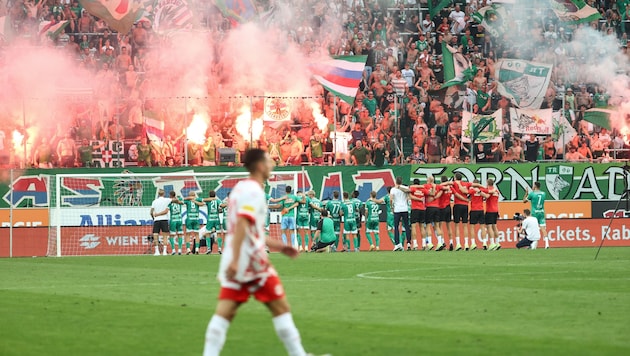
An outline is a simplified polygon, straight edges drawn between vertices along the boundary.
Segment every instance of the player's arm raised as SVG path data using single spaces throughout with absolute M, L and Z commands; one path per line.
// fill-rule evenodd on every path
M 529 189 L 527 189 L 525 195 L 523 199 L 523 203 L 527 203 L 529 200 Z

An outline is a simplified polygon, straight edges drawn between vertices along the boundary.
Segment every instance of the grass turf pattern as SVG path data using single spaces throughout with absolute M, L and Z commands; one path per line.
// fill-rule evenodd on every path
M 502 251 L 303 254 L 295 262 L 275 253 L 271 258 L 281 276 L 306 348 L 309 352 L 341 355 L 411 355 L 430 354 L 527 355 L 536 354 L 611 355 L 630 354 L 630 248 L 603 248 L 598 261 L 593 261 L 595 249 L 506 250 Z M 218 284 L 215 279 L 219 256 L 163 256 L 0 259 L 0 313 L 2 320 L 0 331 L 0 355 L 201 355 L 206 324 L 215 308 Z M 223 355 L 284 355 L 284 351 L 274 332 L 270 317 L 265 307 L 251 300 L 241 310 L 230 329 Z

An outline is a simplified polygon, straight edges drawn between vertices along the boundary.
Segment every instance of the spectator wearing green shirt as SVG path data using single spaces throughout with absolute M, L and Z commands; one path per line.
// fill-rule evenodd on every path
M 142 137 L 141 143 L 137 145 L 138 155 L 138 166 L 145 166 L 152 167 L 152 147 L 148 142 L 146 137 Z
M 89 143 L 88 139 L 83 139 L 81 146 L 77 147 L 77 152 L 76 157 L 78 158 L 78 162 L 81 167 L 94 167 L 93 160 L 93 151 L 100 149 L 106 145 L 106 141 L 99 144 L 94 145 Z
M 320 128 L 314 128 L 313 134 L 310 139 L 309 143 L 308 154 L 311 162 L 316 165 L 322 165 L 324 160 L 323 157 L 324 157 L 323 146 L 325 142 L 325 136 L 321 132 Z
M 351 161 L 353 165 L 370 165 L 372 161 L 371 160 L 370 151 L 364 146 L 362 141 L 358 140 L 355 142 L 356 146 L 352 149 L 350 153 Z
M 377 101 L 374 95 L 373 91 L 370 90 L 367 94 L 367 97 L 363 99 L 362 103 L 364 107 L 368 110 L 369 116 L 373 116 L 376 114 L 376 110 L 378 105 Z

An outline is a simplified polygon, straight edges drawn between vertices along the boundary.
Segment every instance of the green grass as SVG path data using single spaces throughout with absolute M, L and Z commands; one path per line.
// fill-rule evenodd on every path
M 538 354 L 613 355 L 630 354 L 630 248 L 604 248 L 598 261 L 593 261 L 595 249 L 560 249 L 529 251 L 504 250 L 496 252 L 442 252 L 333 254 L 303 255 L 294 262 L 276 254 L 272 258 L 282 278 L 306 349 L 318 353 L 330 352 L 334 355 L 507 354 Z M 214 278 L 219 260 L 218 256 L 187 256 L 167 257 L 140 256 L 134 257 L 30 258 L 0 260 L 0 355 L 201 355 L 205 327 L 215 306 L 218 286 Z M 267 311 L 259 303 L 251 302 L 243 307 L 229 331 L 223 355 L 283 355 L 283 349 L 276 337 Z

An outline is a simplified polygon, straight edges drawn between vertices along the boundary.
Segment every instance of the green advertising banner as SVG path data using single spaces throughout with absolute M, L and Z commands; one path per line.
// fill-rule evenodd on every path
M 215 190 L 219 198 L 224 198 L 231 189 L 243 176 L 234 175 L 235 172 L 244 172 L 243 168 L 219 167 L 183 167 L 179 168 L 116 168 L 37 170 L 13 171 L 13 184 L 7 170 L 0 184 L 0 208 L 17 207 L 47 207 L 56 205 L 55 174 L 76 174 L 81 176 L 75 177 L 65 177 L 60 181 L 61 205 L 67 207 L 149 206 L 155 197 L 159 188 L 176 191 L 180 195 L 187 195 L 189 191 L 205 192 Z M 358 190 L 362 200 L 367 200 L 371 191 L 376 191 L 379 198 L 387 194 L 387 187 L 393 186 L 396 177 L 401 176 L 405 181 L 409 181 L 411 166 L 406 166 L 392 166 L 385 168 L 345 166 L 331 167 L 278 167 L 269 182 L 268 191 L 274 197 L 283 196 L 287 184 L 302 191 L 314 190 L 319 198 L 324 199 L 332 197 L 332 191 L 349 191 Z M 202 172 L 223 173 L 212 177 L 200 177 L 193 174 Z M 139 177 L 134 174 L 153 174 L 148 177 Z M 114 178 L 102 176 L 106 174 L 117 174 Z M 281 174 L 284 172 L 296 172 L 289 174 Z
M 517 164 L 469 165 L 412 165 L 411 179 L 419 178 L 422 183 L 426 182 L 427 175 L 438 178 L 445 174 L 449 178 L 459 171 L 468 182 L 478 178 L 482 184 L 486 184 L 487 179 L 494 179 L 496 185 L 500 190 L 503 200 L 522 200 L 527 189 L 531 189 L 533 182 L 539 181 L 549 200 L 599 200 L 603 199 L 618 200 L 626 188 L 628 179 L 624 172 L 624 167 L 621 163 L 603 164 L 573 163 L 548 163 L 543 164 L 527 163 Z

